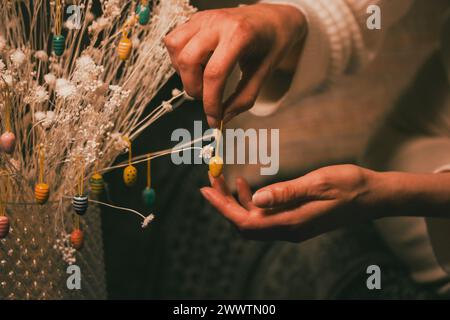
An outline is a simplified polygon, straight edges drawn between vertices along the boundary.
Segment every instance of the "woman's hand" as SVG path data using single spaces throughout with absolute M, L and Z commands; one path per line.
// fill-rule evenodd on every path
M 302 241 L 344 225 L 381 216 L 386 193 L 377 193 L 376 172 L 352 165 L 340 165 L 327 167 L 314 171 L 297 179 L 268 186 L 259 190 L 252 196 L 250 189 L 245 180 L 239 178 L 236 183 L 239 200 L 239 204 L 230 193 L 222 177 L 215 179 L 210 177 L 212 188 L 206 187 L 201 189 L 202 194 L 208 201 L 240 230 L 246 238 L 257 240 L 283 240 L 297 242 Z
M 269 76 L 273 70 L 287 64 L 285 59 L 296 60 L 289 65 L 296 65 L 301 50 L 301 46 L 306 33 L 306 19 L 300 11 L 288 5 L 257 4 L 232 8 L 203 11 L 195 14 L 189 21 L 173 30 L 164 40 L 174 66 L 181 77 L 185 89 L 188 94 L 199 99 L 203 99 L 204 109 L 210 126 L 216 127 L 220 119 L 228 120 L 238 114 L 251 108 L 254 103 L 265 78 Z M 223 103 L 223 93 L 227 78 L 238 63 L 243 74 L 235 93 Z

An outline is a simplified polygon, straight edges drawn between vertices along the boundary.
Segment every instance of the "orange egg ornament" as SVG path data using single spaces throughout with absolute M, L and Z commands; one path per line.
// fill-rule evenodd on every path
M 117 51 L 118 51 L 119 58 L 124 61 L 128 59 L 131 53 L 132 48 L 132 44 L 131 40 L 127 37 L 124 36 L 120 41 L 118 47 Z
M 0 239 L 2 239 L 6 237 L 9 234 L 10 226 L 9 218 L 6 216 L 0 216 Z
M 40 204 L 45 204 L 47 201 L 49 197 L 49 185 L 45 183 L 40 183 L 35 186 L 35 198 L 37 203 Z
M 84 242 L 84 236 L 83 231 L 79 229 L 74 229 L 76 230 L 73 230 L 70 236 L 70 240 L 72 247 L 78 250 L 82 249 Z
M 219 177 L 222 173 L 223 167 L 223 159 L 219 156 L 215 156 L 211 158 L 209 164 L 209 171 L 211 175 L 215 178 Z

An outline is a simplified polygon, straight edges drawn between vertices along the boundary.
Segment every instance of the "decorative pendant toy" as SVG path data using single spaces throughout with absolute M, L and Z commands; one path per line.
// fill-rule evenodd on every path
M 6 205 L 8 201 L 10 188 L 9 187 L 9 179 L 8 172 L 5 170 L 1 170 L 1 173 L 2 183 L 0 187 L 1 188 L 0 201 L 0 239 L 4 239 L 9 233 L 10 229 L 10 223 L 9 219 L 6 215 Z
M 209 164 L 209 171 L 211 175 L 215 178 L 219 177 L 222 173 L 223 167 L 223 159 L 219 156 L 215 156 L 211 158 Z
M 64 52 L 65 48 L 65 37 L 62 35 L 53 35 L 53 39 L 52 42 L 53 46 L 53 50 L 56 56 L 62 56 Z
M 86 212 L 88 208 L 88 199 L 87 195 L 84 194 L 84 163 L 83 158 L 80 158 L 80 168 L 81 168 L 79 177 L 78 190 L 78 194 L 73 197 L 72 200 L 72 205 L 74 210 L 79 216 L 83 216 Z
M 55 10 L 54 33 L 52 41 L 53 50 L 56 56 L 60 56 L 64 53 L 65 47 L 65 37 L 61 34 L 62 18 L 62 9 L 61 0 L 56 0 L 55 9 Z
M 8 154 L 12 154 L 14 152 L 16 143 L 16 135 L 12 132 L 11 127 L 12 127 L 11 123 L 12 93 L 8 84 L 4 80 L 2 76 L 2 79 L 4 83 L 4 88 L 2 91 L 2 99 L 4 102 L 4 106 L 3 110 L 4 114 L 3 117 L 5 125 L 5 131 L 0 137 L 0 149 Z
M 131 187 L 136 183 L 137 179 L 137 170 L 135 166 L 129 165 L 124 170 L 123 175 L 124 183 L 127 185 L 125 186 Z
M 147 187 L 143 190 L 142 194 L 142 198 L 144 203 L 147 208 L 152 208 L 155 202 L 156 196 L 155 190 L 152 188 Z
M 118 52 L 119 58 L 123 61 L 127 60 L 129 57 L 131 53 L 132 47 L 132 43 L 130 39 L 128 37 L 125 31 L 124 31 L 121 39 L 118 46 Z
M 85 195 L 77 195 L 73 197 L 72 201 L 72 205 L 74 210 L 78 215 L 83 216 L 86 212 L 88 208 L 88 197 Z
M 0 239 L 3 239 L 9 234 L 10 226 L 9 218 L 7 216 L 3 215 L 1 216 L 0 217 Z
M 222 134 L 221 134 L 223 126 L 223 121 L 221 121 L 220 128 L 220 134 L 216 137 L 217 143 L 216 149 L 215 152 L 215 156 L 210 159 L 209 164 L 209 171 L 211 175 L 215 178 L 219 177 L 222 173 L 223 169 L 223 163 L 224 165 L 223 159 L 219 156 L 220 148 L 220 143 Z
M 94 173 L 91 177 L 89 181 L 90 185 L 90 188 L 91 192 L 95 195 L 99 195 L 103 193 L 104 189 L 104 182 L 103 177 L 102 175 L 98 173 Z
M 147 208 L 151 208 L 154 204 L 156 197 L 155 189 L 151 188 L 151 176 L 150 163 L 151 159 L 149 154 L 148 158 L 147 165 L 147 185 L 145 189 L 143 190 L 142 195 L 142 199 L 144 203 Z
M 39 145 L 39 182 L 35 187 L 35 198 L 37 203 L 40 204 L 45 204 L 49 198 L 49 185 L 43 182 L 44 168 L 44 161 L 45 157 L 43 145 Z
M 138 20 L 139 24 L 144 25 L 148 24 L 148 23 L 150 19 L 150 8 L 148 4 L 148 0 L 141 0 L 140 4 L 138 5 L 136 9 L 136 13 L 138 16 Z
M 14 151 L 16 142 L 16 138 L 14 133 L 7 131 L 8 132 L 4 132 L 0 137 L 0 141 L 2 150 L 7 153 L 11 155 Z
M 72 247 L 76 249 L 77 250 L 81 250 L 83 246 L 84 242 L 84 235 L 82 230 L 78 228 L 74 230 L 73 230 L 70 236 L 70 240 Z
M 37 203 L 40 204 L 45 204 L 49 198 L 49 185 L 45 183 L 38 183 L 35 187 L 35 198 Z
M 123 174 L 123 176 L 124 182 L 127 187 L 131 187 L 136 183 L 137 179 L 137 170 L 132 164 L 132 146 L 131 142 L 128 138 L 124 137 L 124 138 L 128 145 L 129 160 L 127 161 L 129 162 L 128 166 L 124 169 Z

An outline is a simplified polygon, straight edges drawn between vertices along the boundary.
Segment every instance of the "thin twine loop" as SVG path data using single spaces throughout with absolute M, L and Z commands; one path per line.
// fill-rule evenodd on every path
M 150 189 L 151 185 L 151 156 L 149 153 L 147 163 L 147 188 Z
M 45 153 L 45 149 L 42 144 L 39 144 L 38 148 L 39 158 L 39 182 L 41 185 L 44 181 L 44 177 L 43 179 L 44 173 L 44 169 Z
M 5 106 L 4 104 L 5 120 L 5 130 L 8 132 L 12 131 L 11 130 L 11 119 L 10 115 L 11 105 L 12 104 L 11 99 L 11 93 L 9 85 L 6 81 L 3 76 L 1 76 L 3 83 L 4 81 L 5 88 L 2 92 L 3 99 Z
M 220 144 L 222 136 L 223 124 L 223 120 L 221 120 L 220 125 L 220 130 L 218 132 L 216 137 L 217 141 L 217 146 L 215 152 L 215 157 L 220 156 Z
M 61 0 L 56 0 L 55 11 L 55 34 L 57 35 L 61 35 L 62 16 L 61 9 L 62 9 Z

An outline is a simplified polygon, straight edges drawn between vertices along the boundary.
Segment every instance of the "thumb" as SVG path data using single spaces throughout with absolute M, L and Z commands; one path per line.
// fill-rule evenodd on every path
M 253 203 L 257 206 L 261 208 L 268 208 L 275 207 L 288 204 L 291 202 L 296 201 L 300 199 L 304 199 L 307 195 L 305 185 L 301 177 L 290 181 L 273 184 L 256 191 L 252 198 Z

